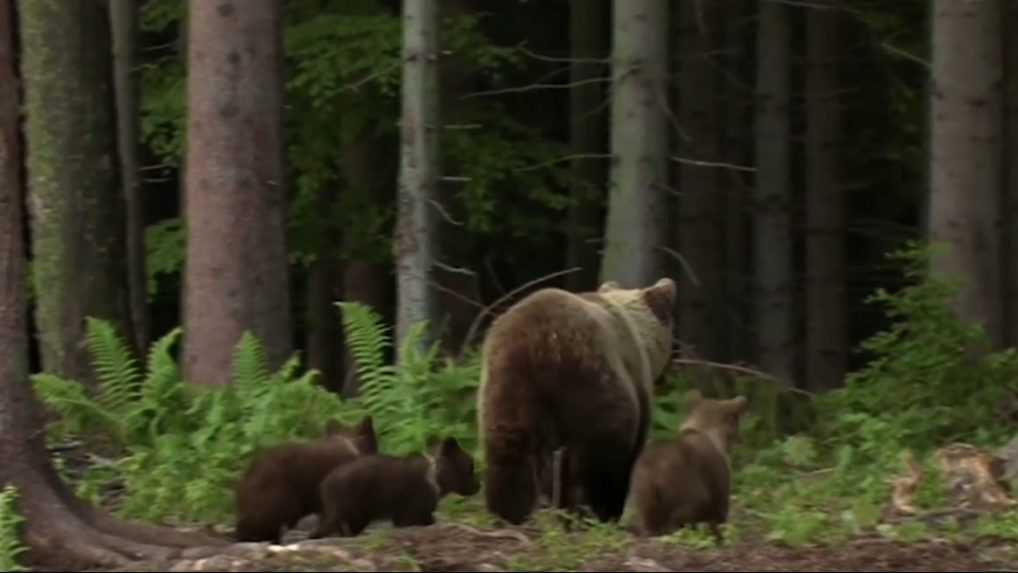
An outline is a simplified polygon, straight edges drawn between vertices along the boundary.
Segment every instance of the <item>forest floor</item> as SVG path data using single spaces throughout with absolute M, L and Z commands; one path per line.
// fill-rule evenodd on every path
M 313 516 L 285 536 L 283 545 L 242 543 L 213 548 L 188 549 L 171 561 L 139 563 L 121 571 L 562 571 L 930 571 L 1018 571 L 1018 545 L 1011 540 L 953 534 L 941 536 L 930 533 L 908 541 L 878 534 L 833 538 L 818 544 L 792 546 L 744 530 L 721 547 L 714 546 L 705 532 L 651 539 L 638 538 L 616 526 L 582 525 L 570 530 L 558 516 L 543 512 L 522 527 L 494 527 L 487 518 L 456 510 L 455 515 L 439 515 L 436 525 L 395 529 L 379 521 L 359 537 L 306 540 L 305 532 L 313 525 Z

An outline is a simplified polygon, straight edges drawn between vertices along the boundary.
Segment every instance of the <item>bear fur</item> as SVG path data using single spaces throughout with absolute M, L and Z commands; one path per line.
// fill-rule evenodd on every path
M 741 396 L 725 400 L 703 398 L 695 389 L 689 393 L 687 401 L 690 411 L 674 440 L 649 444 L 639 458 L 632 474 L 632 495 L 636 534 L 652 536 L 664 535 L 696 523 L 707 523 L 718 543 L 722 541 L 719 525 L 727 521 L 731 478 L 729 451 L 738 438 L 739 423 L 748 406 L 746 398 Z
M 558 479 L 563 498 L 561 506 L 572 510 L 583 501 L 601 521 L 614 521 L 621 517 L 628 492 L 631 469 L 646 440 L 650 423 L 653 386 L 670 362 L 673 337 L 673 309 L 676 293 L 675 281 L 664 277 L 650 287 L 625 289 L 613 282 L 606 282 L 595 292 L 575 293 L 555 288 L 545 288 L 528 295 L 493 321 L 482 346 L 482 371 L 478 399 L 478 423 L 486 464 L 484 483 L 486 508 L 509 523 L 520 524 L 529 517 L 541 497 L 550 497 L 547 490 Z M 560 476 L 552 476 L 552 458 L 559 449 L 563 450 Z
M 435 523 L 434 513 L 441 498 L 451 492 L 466 496 L 479 492 L 480 484 L 475 474 L 473 458 L 461 448 L 455 438 L 449 437 L 433 448 L 431 455 L 415 455 L 400 457 L 380 454 L 365 456 L 330 472 L 320 485 L 323 514 L 318 526 L 309 538 L 320 538 L 336 532 L 345 537 L 358 536 L 372 521 L 389 518 L 394 527 L 425 526 Z
M 331 469 L 365 455 L 377 453 L 377 440 L 371 416 L 367 416 L 354 428 L 345 428 L 332 419 L 327 423 L 325 438 L 307 442 L 287 442 L 267 449 L 255 455 L 235 487 L 236 518 L 235 535 L 237 541 L 281 541 L 281 527 L 293 528 L 300 519 L 307 515 L 321 512 L 319 484 Z

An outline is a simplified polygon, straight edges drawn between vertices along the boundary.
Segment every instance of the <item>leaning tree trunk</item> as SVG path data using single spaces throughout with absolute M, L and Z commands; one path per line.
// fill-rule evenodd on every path
M 582 268 L 566 278 L 567 288 L 574 291 L 588 290 L 596 287 L 599 263 L 597 239 L 601 236 L 601 207 L 608 164 L 600 156 L 606 151 L 607 115 L 601 111 L 606 94 L 601 81 L 610 71 L 609 66 L 600 60 L 605 59 L 610 46 L 606 25 L 609 14 L 609 3 L 605 0 L 570 0 L 569 36 L 571 44 L 570 81 L 570 98 L 569 102 L 571 153 L 575 156 L 570 166 L 573 187 L 567 221 L 568 235 L 567 266 Z
M 789 384 L 794 382 L 794 351 L 792 309 L 792 245 L 789 212 L 791 196 L 790 191 L 789 87 L 790 61 L 789 7 L 782 2 L 758 2 L 759 16 L 757 39 L 756 175 L 753 237 L 754 269 L 757 288 L 755 294 L 757 359 L 763 370 Z
M 840 12 L 828 6 L 807 10 L 806 22 L 808 67 L 806 80 L 807 102 L 806 183 L 807 187 L 806 288 L 806 358 L 805 382 L 808 387 L 818 390 L 833 388 L 840 383 L 845 373 L 847 356 L 847 324 L 845 290 L 845 231 L 846 203 L 840 174 L 840 141 L 841 133 L 838 66 Z
M 666 111 L 666 92 L 668 2 L 664 0 L 616 0 L 613 4 L 613 68 L 612 129 L 611 146 L 613 160 L 601 279 L 617 281 L 623 288 L 650 285 L 661 272 L 660 250 L 667 245 L 667 219 L 665 194 L 667 187 L 668 117 Z
M 722 90 L 721 74 L 713 60 L 723 47 L 723 6 L 719 3 L 684 2 L 680 4 L 678 19 L 679 28 L 678 75 L 679 88 L 677 114 L 686 136 L 679 141 L 678 181 L 681 193 L 678 197 L 677 237 L 680 251 L 697 280 L 686 275 L 680 283 L 679 335 L 683 344 L 690 345 L 695 355 L 712 360 L 720 360 L 724 339 L 723 300 L 726 228 L 724 185 L 728 173 L 717 166 L 722 152 L 721 101 L 717 94 Z
M 135 0 L 110 0 L 110 6 L 114 64 L 114 79 L 117 108 L 118 140 L 123 193 L 126 207 L 126 258 L 131 320 L 135 337 L 134 344 L 139 357 L 143 357 L 147 350 L 149 334 L 149 324 L 145 262 L 145 225 L 144 206 L 140 184 L 138 157 L 138 104 L 139 84 L 136 80 L 138 34 L 137 29 L 138 6 Z
M 113 321 L 127 338 L 132 341 L 125 262 L 124 203 L 118 182 L 115 108 L 111 71 L 109 16 L 104 2 L 67 2 L 63 0 L 23 0 L 19 3 L 26 111 L 26 159 L 32 228 L 33 274 L 36 298 L 36 316 L 43 370 L 84 381 L 93 380 L 90 358 L 83 343 L 85 318 L 90 316 Z
M 22 540 L 29 550 L 25 557 L 34 565 L 71 568 L 122 566 L 135 559 L 168 557 L 175 551 L 172 547 L 200 544 L 218 544 L 222 542 L 205 537 L 142 524 L 119 521 L 76 498 L 60 479 L 47 455 L 38 407 L 28 379 L 28 341 L 23 213 L 18 133 L 19 123 L 17 78 L 15 74 L 13 39 L 13 0 L 0 0 L 0 357 L 0 461 L 0 486 L 12 485 L 18 494 L 16 509 L 26 521 L 20 530 Z
M 184 373 L 188 382 L 225 385 L 229 380 L 232 353 L 243 332 L 249 331 L 263 342 L 270 367 L 278 367 L 292 351 L 292 340 L 286 233 L 286 205 L 282 137 L 282 66 L 281 5 L 273 0 L 190 1 L 187 152 L 185 213 L 188 234 L 184 286 Z
M 430 329 L 436 328 L 437 305 L 432 280 L 437 236 L 434 200 L 438 177 L 439 139 L 439 106 L 437 4 L 436 0 L 403 0 L 403 64 L 401 130 L 401 155 L 398 196 L 398 217 L 394 247 L 398 277 L 396 335 L 397 348 L 402 345 L 410 330 L 416 323 L 427 321 Z M 434 335 L 425 335 L 421 346 L 429 344 Z M 396 360 L 403 359 L 397 351 Z
M 962 2 L 955 0 L 933 0 L 930 183 L 930 233 L 934 242 L 946 243 L 946 251 L 934 257 L 932 269 L 938 276 L 959 282 L 960 291 L 952 304 L 960 319 L 983 326 L 993 346 L 1000 346 L 1003 336 L 1003 310 L 999 224 L 1002 182 L 1002 90 L 1003 83 L 1002 4 L 994 1 Z

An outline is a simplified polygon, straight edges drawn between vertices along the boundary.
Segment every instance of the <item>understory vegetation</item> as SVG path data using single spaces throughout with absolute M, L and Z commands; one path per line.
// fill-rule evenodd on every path
M 126 343 L 106 321 L 90 320 L 87 340 L 100 385 L 93 397 L 78 382 L 43 373 L 33 376 L 34 389 L 57 418 L 48 428 L 51 445 L 80 441 L 93 459 L 77 474 L 58 457 L 58 467 L 86 499 L 110 504 L 123 516 L 164 522 L 217 524 L 228 529 L 232 520 L 232 481 L 256 449 L 283 440 L 317 438 L 330 417 L 351 425 L 370 412 L 384 452 L 401 454 L 422 450 L 434 435 L 453 435 L 484 464 L 476 437 L 474 393 L 479 382 L 480 355 L 475 351 L 458 360 L 442 358 L 436 345 L 422 352 L 417 344 L 427 325 L 420 324 L 402 346 L 407 360 L 400 368 L 387 363 L 384 355 L 391 342 L 389 329 L 370 307 L 340 301 L 335 307 L 357 367 L 361 393 L 348 401 L 316 385 L 315 370 L 304 371 L 296 354 L 275 372 L 268 370 L 259 340 L 246 334 L 235 348 L 232 385 L 214 387 L 186 384 L 173 355 L 182 331 L 175 329 L 151 345 L 144 368 L 135 363 Z M 870 300 L 883 306 L 892 326 L 864 342 L 867 365 L 849 376 L 844 387 L 808 401 L 814 423 L 790 433 L 782 419 L 790 410 L 769 381 L 744 375 L 716 393 L 748 393 L 752 406 L 733 457 L 735 476 L 733 508 L 726 536 L 732 543 L 752 534 L 786 544 L 830 543 L 864 533 L 906 540 L 955 535 L 985 535 L 1018 538 L 1018 511 L 991 514 L 965 527 L 950 519 L 936 526 L 918 519 L 892 524 L 883 519 L 891 498 L 892 480 L 904 471 L 903 455 L 913 455 L 927 476 L 913 498 L 922 511 L 940 509 L 948 501 L 931 452 L 955 441 L 993 450 L 1011 438 L 1008 407 L 1017 396 L 1018 358 L 1013 350 L 985 353 L 985 334 L 954 319 L 947 302 L 953 286 L 927 276 L 927 251 L 916 246 L 893 255 L 904 268 L 910 285 L 895 293 L 877 291 Z M 628 543 L 626 528 L 589 522 L 567 527 L 563 517 L 542 510 L 533 523 L 541 532 L 538 548 L 513 566 L 532 569 L 543 561 L 568 570 L 591 554 Z M 668 439 L 682 419 L 684 393 L 694 382 L 677 367 L 659 391 L 653 438 Z M 479 527 L 496 526 L 479 501 L 451 496 L 441 503 L 440 517 Z M 9 491 L 0 496 L 0 566 L 16 552 L 16 518 Z M 696 548 L 713 545 L 706 531 L 688 530 L 660 540 Z

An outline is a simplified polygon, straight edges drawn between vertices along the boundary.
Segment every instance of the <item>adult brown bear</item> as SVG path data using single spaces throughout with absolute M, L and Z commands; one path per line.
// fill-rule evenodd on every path
M 648 288 L 621 289 L 615 282 L 606 282 L 595 292 L 574 293 L 555 288 L 542 289 L 527 296 L 493 321 L 482 348 L 483 365 L 478 400 L 478 422 L 486 464 L 484 485 L 487 510 L 511 523 L 519 524 L 529 516 L 537 504 L 539 484 L 555 481 L 547 478 L 554 451 L 564 447 L 564 471 L 560 471 L 562 490 L 572 498 L 561 505 L 570 507 L 583 500 L 601 521 L 615 521 L 622 515 L 629 488 L 630 471 L 645 442 L 650 424 L 653 385 L 670 361 L 673 336 L 673 311 L 676 289 L 674 281 L 664 277 Z

